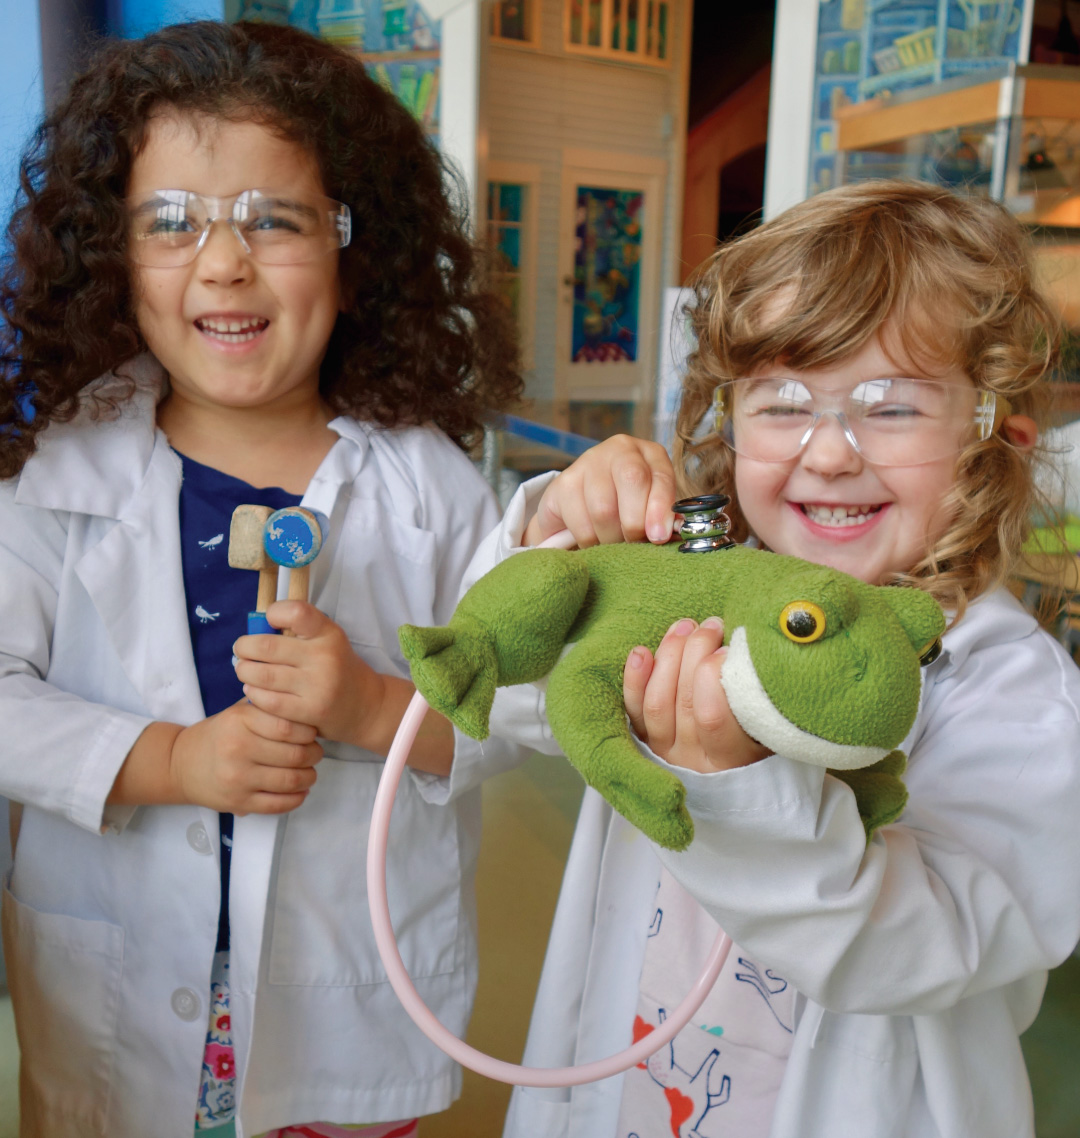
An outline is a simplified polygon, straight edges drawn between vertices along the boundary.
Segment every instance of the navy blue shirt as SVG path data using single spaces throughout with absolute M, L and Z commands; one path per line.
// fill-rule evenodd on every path
M 255 608 L 258 580 L 257 572 L 228 568 L 228 543 L 232 513 L 241 504 L 266 505 L 275 510 L 300 504 L 301 498 L 277 487 L 258 489 L 241 480 L 180 455 L 183 471 L 179 505 L 182 569 L 192 648 L 205 714 L 211 717 L 243 698 L 243 690 L 232 663 L 232 644 L 247 631 L 247 613 Z M 219 814 L 221 841 L 221 898 L 217 950 L 222 951 L 229 947 L 228 895 L 233 825 L 233 814 Z

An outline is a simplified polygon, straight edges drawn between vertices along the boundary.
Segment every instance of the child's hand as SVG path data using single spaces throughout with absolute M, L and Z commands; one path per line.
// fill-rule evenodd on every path
M 731 712 L 720 678 L 727 649 L 723 647 L 723 624 L 713 616 L 698 626 L 691 619 L 683 619 L 671 627 L 653 656 L 646 647 L 637 647 L 629 655 L 624 672 L 624 700 L 633 729 L 652 751 L 673 765 L 704 772 L 730 769 L 754 763 L 772 753 L 744 732 Z
M 660 545 L 670 538 L 675 520 L 671 507 L 676 498 L 675 474 L 666 450 L 659 444 L 619 434 L 588 450 L 548 486 L 524 535 L 523 545 L 534 545 L 561 530 L 569 529 L 580 548 L 602 543 L 649 540 Z
M 178 800 L 241 815 L 250 813 L 273 814 L 284 813 L 299 807 L 316 779 L 315 766 L 322 756 L 322 749 L 315 741 L 316 729 L 263 712 L 245 700 L 180 731 L 173 741 L 168 765 Z
M 236 673 L 250 702 L 267 713 L 300 723 L 312 723 L 323 738 L 366 747 L 366 727 L 376 718 L 385 698 L 385 680 L 354 652 L 343 629 L 310 603 L 284 600 L 268 607 L 267 620 L 276 628 L 292 632 L 292 636 L 257 635 L 240 637 L 233 646 L 237 658 Z
M 321 737 L 350 744 L 386 757 L 415 688 L 407 679 L 377 673 L 353 651 L 344 630 L 308 602 L 286 601 L 270 605 L 266 617 L 274 627 L 291 631 L 293 636 L 258 635 L 241 637 L 234 646 L 237 673 L 252 704 L 270 714 L 297 722 L 314 724 Z M 411 768 L 443 776 L 449 774 L 454 752 L 454 732 L 449 720 L 429 709 L 421 725 L 407 761 Z

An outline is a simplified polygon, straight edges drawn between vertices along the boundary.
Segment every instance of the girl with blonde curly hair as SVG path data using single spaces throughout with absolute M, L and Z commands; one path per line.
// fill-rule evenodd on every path
M 737 946 L 695 1020 L 648 1063 L 598 1085 L 559 1092 L 515 1090 L 505 1136 L 613 1138 L 737 1134 L 742 1138 L 1017 1138 L 1034 1135 L 1032 1099 L 1018 1038 L 1036 1017 L 1048 973 L 1080 939 L 1080 671 L 1002 584 L 1019 554 L 1035 492 L 1036 436 L 1056 358 L 1057 323 L 1036 285 L 1022 229 L 1001 207 L 922 184 L 873 181 L 817 196 L 719 250 L 697 275 L 690 317 L 695 335 L 678 420 L 675 469 L 658 445 L 622 437 L 598 445 L 562 474 L 525 485 L 504 519 L 501 550 L 569 528 L 579 543 L 670 539 L 677 494 L 728 493 L 735 535 L 876 584 L 928 590 L 951 617 L 939 655 L 926 654 L 920 712 L 905 742 L 907 807 L 868 839 L 851 788 L 826 770 L 770 752 L 735 719 L 720 681 L 728 649 L 722 620 L 677 620 L 657 647 L 633 649 L 624 672 L 625 709 L 645 751 L 682 778 L 696 837 L 683 853 L 656 848 L 592 791 L 585 792 L 524 1062 L 552 1066 L 601 1058 L 649 1032 L 691 987 L 720 924 Z

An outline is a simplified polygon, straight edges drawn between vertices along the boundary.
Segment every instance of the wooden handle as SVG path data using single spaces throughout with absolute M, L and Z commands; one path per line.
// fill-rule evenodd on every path
M 309 583 L 310 569 L 308 565 L 291 568 L 289 574 L 287 600 L 309 601 Z M 295 635 L 289 630 L 284 630 L 282 635 L 289 636 Z
M 259 571 L 256 611 L 264 614 L 268 607 L 275 602 L 277 593 L 278 568 L 276 564 L 271 563 Z

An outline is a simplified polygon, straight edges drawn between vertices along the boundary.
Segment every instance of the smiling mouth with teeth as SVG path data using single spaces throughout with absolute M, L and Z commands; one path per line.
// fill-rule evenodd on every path
M 818 505 L 810 503 L 802 503 L 800 507 L 806 517 L 817 525 L 840 527 L 852 527 L 865 524 L 879 513 L 882 505 L 838 506 Z
M 227 343 L 239 343 L 255 339 L 269 324 L 268 320 L 261 318 L 250 318 L 231 320 L 203 318 L 194 322 L 199 331 L 211 338 Z

